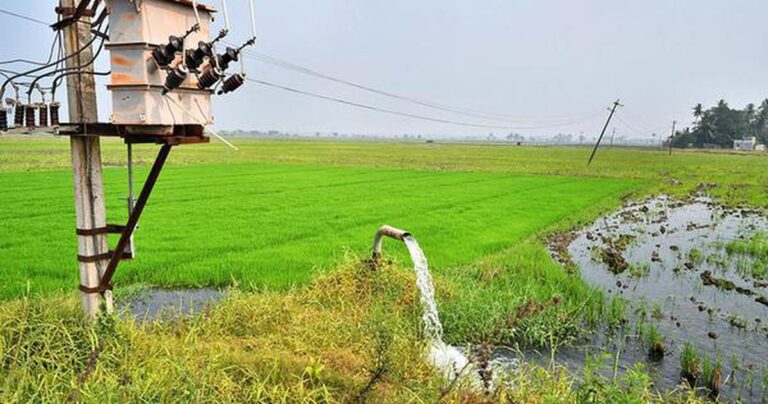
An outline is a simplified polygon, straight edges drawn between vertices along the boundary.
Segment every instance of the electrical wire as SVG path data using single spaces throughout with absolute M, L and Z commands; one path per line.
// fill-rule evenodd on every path
M 642 136 L 646 136 L 653 132 L 641 130 L 636 127 L 620 117 L 616 116 L 615 118 L 624 126 L 631 131 L 638 135 Z
M 0 13 L 4 14 L 32 22 L 46 26 L 50 26 L 50 24 L 44 21 L 31 17 L 20 14 L 3 9 L 0 9 Z
M 432 117 L 405 112 L 377 107 L 346 100 L 341 98 L 328 96 L 297 89 L 247 77 L 246 80 L 258 84 L 298 94 L 365 109 L 393 115 L 428 121 L 447 124 L 477 128 L 512 130 L 535 129 L 541 129 L 562 126 L 568 126 L 578 122 L 546 126 L 522 126 L 518 127 L 504 126 L 498 126 L 467 122 Z
M 105 41 L 104 37 L 101 37 L 101 41 L 96 51 L 90 60 L 84 64 L 76 66 L 69 67 L 56 69 L 52 71 L 39 76 L 31 82 L 34 88 L 38 81 L 46 77 L 62 72 L 68 71 L 75 70 L 79 71 L 93 64 L 100 54 L 104 47 Z M 32 89 L 31 87 L 27 95 L 31 98 Z M 108 32 L 109 26 L 105 27 L 105 32 Z
M 445 112 L 500 122 L 520 121 L 524 121 L 524 118 L 467 108 L 453 106 L 401 95 L 357 83 L 347 80 L 331 76 L 303 66 L 254 51 L 244 50 L 243 55 L 257 61 L 274 65 L 278 67 L 334 82 L 383 96 L 411 103 L 425 107 Z M 602 111 L 599 112 L 570 117 L 561 117 L 557 119 L 542 119 L 538 122 L 543 122 L 568 124 L 571 122 L 602 115 Z M 530 119 L 531 122 L 536 122 L 536 119 Z M 234 45 L 225 41 L 221 41 L 230 45 Z
M 0 101 L 5 93 L 6 88 L 8 83 L 17 78 L 23 76 L 27 76 L 34 73 L 44 70 L 47 68 L 55 66 L 82 53 L 84 50 L 89 48 L 92 44 L 98 37 L 94 35 L 88 42 L 79 49 L 72 53 L 52 63 L 20 73 L 15 75 L 10 78 L 6 79 L 0 87 Z
M 42 66 L 47 64 L 51 62 L 53 58 L 54 52 L 58 43 L 60 47 L 60 43 L 61 33 L 59 30 L 56 34 L 50 48 L 48 59 L 44 62 L 39 62 L 27 59 L 17 59 L 5 61 L 0 61 L 0 65 L 23 63 L 34 65 Z
M 62 78 L 72 75 L 81 74 L 87 75 L 102 76 L 107 76 L 111 74 L 111 71 L 102 72 L 86 71 L 76 71 L 72 72 L 66 72 L 59 75 L 54 78 L 52 84 L 50 88 L 52 97 L 52 101 L 55 101 L 56 92 Z
M 13 77 L 13 75 L 17 75 L 19 73 L 16 71 L 5 69 L 0 69 L 0 74 L 1 74 L 7 78 Z M 17 78 L 20 78 L 22 77 L 27 78 L 33 78 L 37 77 L 36 75 L 28 74 L 22 74 L 22 75 Z

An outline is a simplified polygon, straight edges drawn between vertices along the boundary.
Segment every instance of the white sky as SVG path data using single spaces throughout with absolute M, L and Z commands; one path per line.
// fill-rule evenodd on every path
M 709 106 L 721 98 L 738 107 L 768 97 L 768 52 L 765 19 L 768 14 L 768 2 L 756 0 L 647 0 L 643 1 L 571 0 L 462 0 L 256 0 L 259 39 L 255 50 L 334 76 L 391 92 L 439 103 L 520 117 L 508 123 L 450 114 L 379 96 L 247 59 L 246 65 L 249 76 L 278 84 L 376 106 L 443 119 L 507 126 L 546 125 L 559 118 L 598 114 L 591 120 L 560 128 L 518 131 L 525 135 L 550 135 L 561 131 L 593 137 L 600 129 L 608 107 L 619 96 L 624 106 L 616 123 L 619 135 L 649 137 L 652 130 L 667 135 L 671 120 L 691 123 L 690 107 L 699 102 Z M 506 134 L 509 130 L 464 127 L 397 117 L 297 95 L 251 83 L 232 95 L 214 99 L 218 129 L 277 129 L 290 131 L 389 134 L 417 133 L 455 135 Z M 45 27 L 0 14 L 0 60 L 21 57 L 44 59 L 52 32 Z M 52 21 L 54 1 L 2 1 L 0 8 Z M 229 0 L 234 30 L 229 39 L 238 42 L 248 35 L 246 0 Z M 109 97 L 102 85 L 100 113 L 105 120 Z

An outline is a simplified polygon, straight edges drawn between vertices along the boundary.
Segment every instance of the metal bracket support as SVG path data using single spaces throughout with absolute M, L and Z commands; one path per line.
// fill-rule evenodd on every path
M 129 243 L 130 239 L 162 169 L 173 146 L 172 144 L 166 144 L 161 147 L 149 174 L 145 182 L 134 207 L 124 228 L 115 249 L 111 252 L 108 265 L 101 279 L 98 287 L 94 288 L 88 288 L 81 285 L 80 290 L 86 293 L 98 293 L 103 294 L 106 290 L 111 290 L 112 286 L 111 282 L 118 265 L 123 257 L 125 250 Z

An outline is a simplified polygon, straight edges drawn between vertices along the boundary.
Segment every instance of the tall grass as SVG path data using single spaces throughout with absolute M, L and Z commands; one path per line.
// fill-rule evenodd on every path
M 331 402 L 460 402 L 464 403 L 515 402 L 574 402 L 578 397 L 609 401 L 622 398 L 638 402 L 670 398 L 683 401 L 695 400 L 695 396 L 658 396 L 640 369 L 630 372 L 627 376 L 611 381 L 589 374 L 585 383 L 576 383 L 573 375 L 561 367 L 545 368 L 524 364 L 514 372 L 496 374 L 496 381 L 487 391 L 470 388 L 467 382 L 456 383 L 443 379 L 425 361 L 427 344 L 420 336 L 420 304 L 412 273 L 401 266 L 385 266 L 374 272 L 352 257 L 345 266 L 317 278 L 311 285 L 282 293 L 269 292 L 253 293 L 233 289 L 221 303 L 195 316 L 178 318 L 171 322 L 140 324 L 127 317 L 102 316 L 95 325 L 83 320 L 77 300 L 69 297 L 26 298 L 0 303 L 0 401 L 5 402 Z
M 364 266 L 350 263 L 346 268 L 320 278 L 310 287 L 283 294 L 265 292 L 256 294 L 232 291 L 222 303 L 194 317 L 185 317 L 169 323 L 138 324 L 128 319 L 102 317 L 94 327 L 82 320 L 77 300 L 68 298 L 24 299 L 0 304 L 0 350 L 3 365 L 0 369 L 0 401 L 151 401 L 155 402 L 224 400 L 241 401 L 352 401 L 370 381 L 372 369 L 384 361 L 387 371 L 366 394 L 373 400 L 397 401 L 410 398 L 409 390 L 420 389 L 423 383 L 437 395 L 439 384 L 432 371 L 422 359 L 426 345 L 418 338 L 419 304 L 412 276 L 406 271 L 385 268 L 373 273 Z

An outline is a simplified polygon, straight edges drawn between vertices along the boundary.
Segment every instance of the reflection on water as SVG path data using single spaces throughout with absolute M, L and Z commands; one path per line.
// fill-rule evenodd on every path
M 181 316 L 194 314 L 221 300 L 223 293 L 218 290 L 210 288 L 203 288 L 199 289 L 180 289 L 176 290 L 158 289 L 148 289 L 141 292 L 136 296 L 128 300 L 125 304 L 131 314 L 141 321 L 170 320 Z

